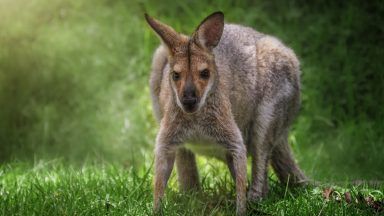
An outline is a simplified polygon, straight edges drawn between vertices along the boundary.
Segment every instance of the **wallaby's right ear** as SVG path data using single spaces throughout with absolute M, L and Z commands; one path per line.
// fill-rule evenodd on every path
M 196 43 L 210 49 L 214 48 L 219 42 L 221 38 L 223 32 L 224 26 L 224 15 L 222 12 L 218 11 L 210 15 L 201 22 L 201 23 L 197 28 L 193 36 Z
M 162 23 L 159 21 L 151 17 L 147 14 L 145 12 L 145 16 L 146 20 L 151 27 L 160 37 L 165 44 L 166 45 L 167 45 L 171 52 L 172 51 L 173 51 L 176 46 L 180 43 L 181 39 L 181 35 L 177 33 L 174 29 L 167 25 Z

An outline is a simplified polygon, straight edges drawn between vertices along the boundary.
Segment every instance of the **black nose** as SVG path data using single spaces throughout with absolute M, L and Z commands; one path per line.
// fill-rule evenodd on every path
M 197 99 L 195 89 L 191 88 L 186 88 L 183 94 L 182 103 L 184 106 L 188 106 L 190 107 L 194 106 L 197 102 Z
M 197 100 L 196 91 L 195 87 L 191 81 L 187 82 L 187 83 L 183 92 L 183 96 L 181 101 L 184 106 L 187 110 L 191 109 L 191 110 L 195 108 L 196 103 L 197 105 Z

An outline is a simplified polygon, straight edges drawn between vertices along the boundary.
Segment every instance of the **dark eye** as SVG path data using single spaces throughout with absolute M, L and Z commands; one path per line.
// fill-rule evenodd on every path
M 210 73 L 208 69 L 205 69 L 200 72 L 200 77 L 203 79 L 209 79 L 210 75 Z
M 175 81 L 178 81 L 180 78 L 180 73 L 173 71 L 172 75 L 172 79 Z

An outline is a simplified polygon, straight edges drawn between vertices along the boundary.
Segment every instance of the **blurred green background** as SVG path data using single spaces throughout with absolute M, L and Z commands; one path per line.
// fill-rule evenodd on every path
M 140 166 L 144 160 L 151 160 L 157 125 L 152 115 L 148 84 L 151 56 L 159 41 L 145 22 L 142 14 L 146 12 L 184 33 L 191 33 L 203 18 L 214 11 L 220 10 L 225 13 L 226 21 L 251 26 L 259 31 L 277 36 L 297 53 L 302 63 L 302 110 L 292 129 L 290 140 L 299 163 L 310 177 L 320 180 L 363 179 L 384 179 L 384 62 L 384 1 L 312 1 L 311 5 L 303 1 L 244 1 L 211 1 L 81 0 L 0 0 L 0 162 L 49 160 L 60 158 L 64 163 L 79 164 L 90 161 L 124 164 L 128 166 Z

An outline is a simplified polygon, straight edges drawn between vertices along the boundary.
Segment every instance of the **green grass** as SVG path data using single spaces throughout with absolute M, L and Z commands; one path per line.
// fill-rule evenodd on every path
M 14 163 L 2 166 L 0 170 L 0 215 L 152 215 L 152 170 L 149 165 L 137 170 L 120 166 L 109 165 L 99 166 L 87 164 L 80 168 L 64 166 L 59 161 L 43 162 L 38 163 L 33 166 Z M 178 192 L 175 175 L 171 177 L 163 207 L 164 215 L 233 215 L 235 211 L 235 201 L 234 186 L 227 172 L 217 171 L 222 167 L 211 161 L 204 161 L 207 165 L 203 168 L 202 179 L 202 190 L 194 193 L 183 194 Z M 322 197 L 323 187 L 313 187 L 294 189 L 288 189 L 276 182 L 272 175 L 271 180 L 271 189 L 269 197 L 259 203 L 248 203 L 248 213 L 263 215 L 357 215 L 378 214 L 375 210 L 364 205 L 349 204 L 344 201 L 339 203 L 333 200 L 327 201 Z M 341 194 L 346 191 L 350 191 L 354 199 L 359 192 L 366 196 L 370 194 L 377 200 L 383 200 L 384 184 L 375 189 L 363 185 L 358 187 L 354 186 L 337 187 L 337 191 Z

